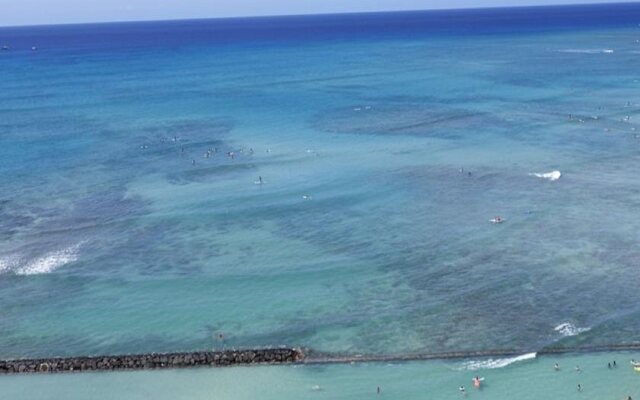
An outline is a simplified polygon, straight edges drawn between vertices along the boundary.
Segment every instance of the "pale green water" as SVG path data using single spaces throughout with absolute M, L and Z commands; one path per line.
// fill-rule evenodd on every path
M 108 399 L 203 400 L 222 399 L 226 400 L 353 399 L 485 399 L 489 400 L 566 399 L 602 399 L 623 400 L 630 395 L 633 399 L 640 398 L 640 374 L 633 371 L 629 364 L 631 358 L 640 358 L 640 354 L 624 353 L 609 353 L 552 357 L 546 356 L 497 369 L 471 370 L 465 369 L 465 361 L 442 361 L 395 363 L 368 363 L 348 365 L 317 365 L 181 370 L 23 376 L 1 376 L 2 398 L 15 399 Z M 471 380 L 476 374 L 485 378 L 485 386 L 479 391 L 474 389 Z M 459 385 L 465 385 L 468 395 L 464 398 L 458 391 Z M 617 360 L 618 368 L 609 370 L 606 363 Z M 557 361 L 562 369 L 555 373 L 553 366 Z M 381 396 L 376 395 L 376 386 L 381 386 Z M 582 372 L 575 372 L 575 365 L 580 365 Z M 582 392 L 576 391 L 579 383 L 584 387 Z M 313 390 L 314 386 L 319 386 L 321 390 Z

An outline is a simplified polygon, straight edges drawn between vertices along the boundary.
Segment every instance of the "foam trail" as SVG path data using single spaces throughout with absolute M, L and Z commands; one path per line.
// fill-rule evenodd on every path
M 463 364 L 461 369 L 466 370 L 493 369 L 502 368 L 517 362 L 535 359 L 538 353 L 532 352 L 533 353 L 528 353 L 518 356 L 507 358 L 490 359 L 473 361 L 466 362 Z
M 592 328 L 586 327 L 588 328 L 580 328 L 576 326 L 569 322 L 563 322 L 555 327 L 554 330 L 555 331 L 566 337 L 575 336 L 579 335 L 581 333 L 589 331 Z
M 52 272 L 68 263 L 76 261 L 78 258 L 78 250 L 81 244 L 79 244 L 61 250 L 48 253 L 41 257 L 35 259 L 14 270 L 17 275 L 29 275 L 44 274 Z
M 562 174 L 560 171 L 556 170 L 553 171 L 544 173 L 530 173 L 529 175 L 544 179 L 546 179 L 550 181 L 556 181 L 561 178 Z
M 565 53 L 588 54 L 609 54 L 614 53 L 614 49 L 565 49 L 561 50 L 557 50 L 560 52 Z

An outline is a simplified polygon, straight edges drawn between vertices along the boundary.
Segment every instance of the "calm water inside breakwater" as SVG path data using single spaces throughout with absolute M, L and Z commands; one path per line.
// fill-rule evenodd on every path
M 500 369 L 486 369 L 487 361 L 467 362 L 446 362 L 372 363 L 350 365 L 254 367 L 236 367 L 225 369 L 172 370 L 150 372 L 67 374 L 0 377 L 4 395 L 9 398 L 58 399 L 115 398 L 168 400 L 172 399 L 209 400 L 214 399 L 241 400 L 258 398 L 268 400 L 310 399 L 476 399 L 507 400 L 516 398 L 526 400 L 559 398 L 589 400 L 612 399 L 625 400 L 629 395 L 634 399 L 640 396 L 639 374 L 632 370 L 628 361 L 638 354 L 626 353 L 614 353 L 602 355 L 547 357 L 515 363 Z M 474 376 L 485 377 L 484 384 L 480 391 L 474 389 L 471 381 Z M 607 363 L 617 360 L 618 368 L 607 369 Z M 458 387 L 465 385 L 467 396 L 460 395 Z M 555 373 L 553 365 L 558 362 L 561 370 Z M 581 372 L 574 371 L 576 365 L 580 366 Z M 577 384 L 582 386 L 582 392 L 578 392 Z M 375 394 L 380 385 L 381 395 Z

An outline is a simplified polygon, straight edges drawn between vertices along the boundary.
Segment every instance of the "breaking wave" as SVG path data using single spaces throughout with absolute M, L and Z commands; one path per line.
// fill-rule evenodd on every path
M 0 273 L 2 273 L 11 269 L 12 263 L 9 259 L 0 259 Z
M 561 178 L 562 174 L 560 171 L 556 170 L 553 171 L 544 173 L 530 173 L 529 175 L 544 179 L 546 179 L 550 181 L 555 181 Z
M 559 52 L 566 53 L 588 54 L 607 54 L 614 53 L 614 49 L 561 49 L 563 50 L 558 50 Z
M 579 335 L 581 333 L 589 331 L 592 328 L 586 327 L 588 328 L 583 328 L 577 327 L 573 324 L 569 322 L 564 322 L 554 327 L 554 331 L 558 332 L 563 336 L 567 337 Z
M 535 359 L 538 353 L 532 352 L 533 353 L 528 353 L 514 357 L 504 358 L 480 360 L 469 361 L 464 363 L 463 364 L 461 369 L 466 370 L 493 369 L 502 368 L 517 362 Z

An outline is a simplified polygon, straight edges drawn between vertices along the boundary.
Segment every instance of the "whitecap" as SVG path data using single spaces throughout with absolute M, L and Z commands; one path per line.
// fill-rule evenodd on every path
M 561 178 L 562 174 L 560 171 L 556 170 L 553 171 L 544 173 L 530 173 L 529 175 L 544 179 L 546 179 L 550 181 L 556 181 Z
M 614 53 L 614 49 L 561 49 L 563 50 L 558 50 L 559 52 L 566 53 L 587 54 L 609 54 Z
M 2 273 L 11 270 L 12 266 L 13 268 L 14 263 L 11 259 L 7 258 L 3 259 L 0 259 L 0 273 Z
M 554 330 L 559 333 L 563 336 L 567 337 L 579 335 L 581 333 L 589 331 L 591 328 L 588 327 L 584 328 L 577 327 L 573 324 L 569 322 L 563 322 L 555 327 Z
M 67 264 L 72 262 L 77 261 L 80 244 L 60 250 L 51 252 L 30 261 L 14 269 L 14 272 L 18 275 L 33 275 L 50 273 Z
M 461 369 L 466 370 L 493 369 L 502 368 L 517 362 L 535 359 L 538 353 L 533 352 L 513 357 L 505 358 L 478 360 L 464 362 Z

